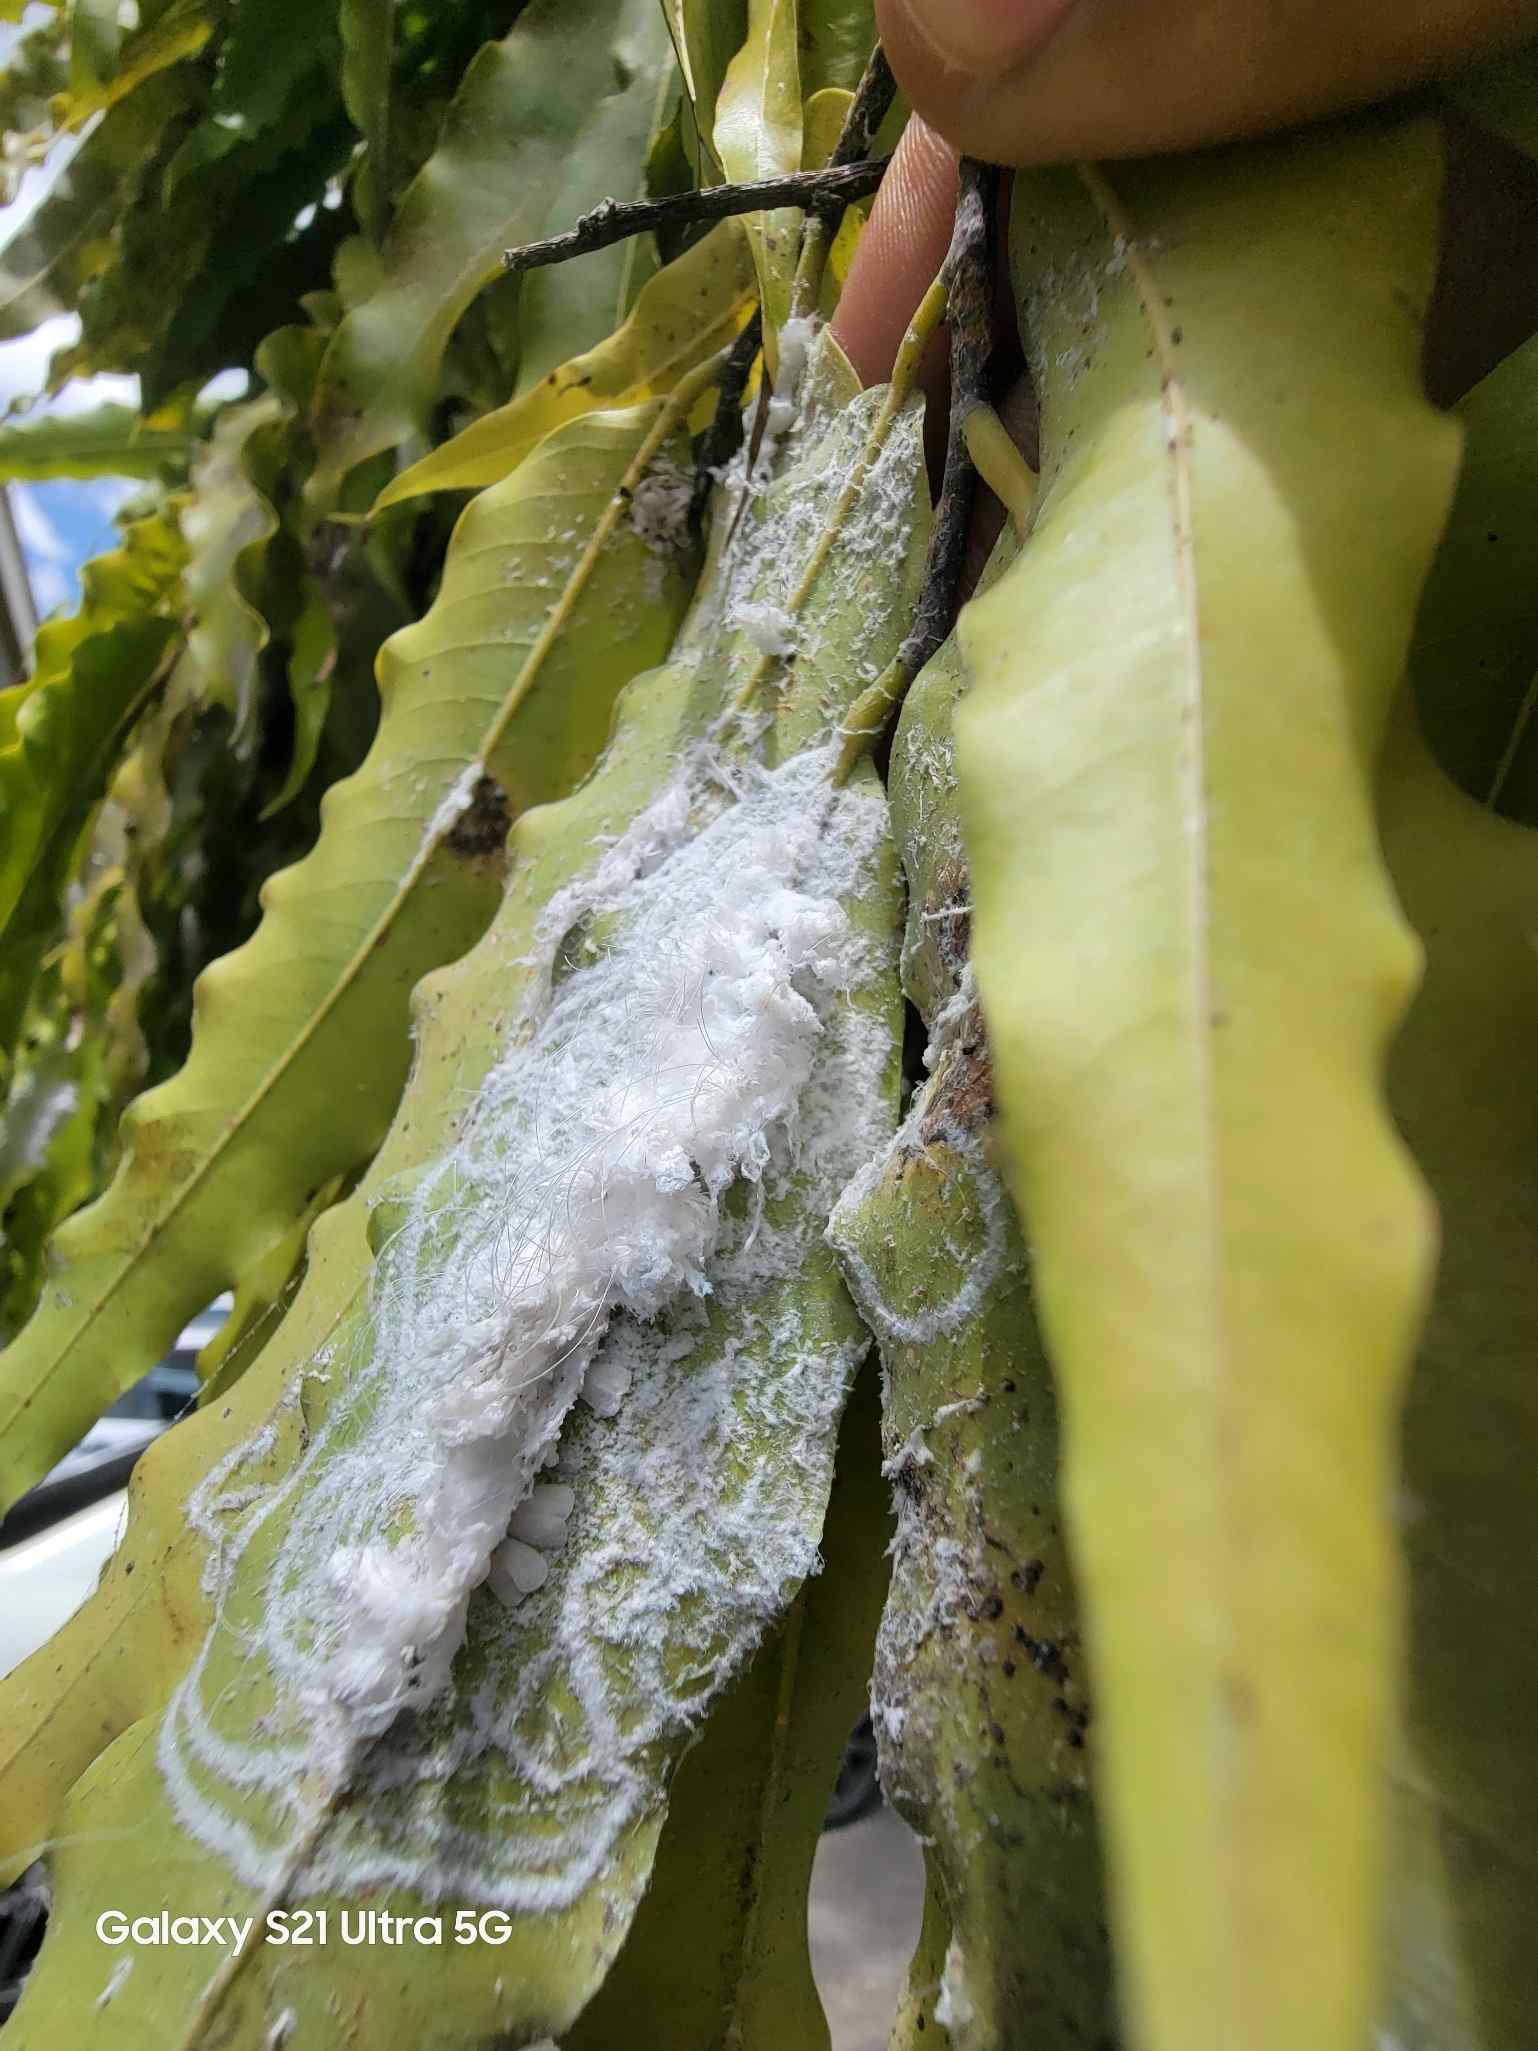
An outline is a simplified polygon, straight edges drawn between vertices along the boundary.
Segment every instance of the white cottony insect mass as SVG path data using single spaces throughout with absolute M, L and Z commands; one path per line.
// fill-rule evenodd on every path
M 544 1585 L 573 1509 L 572 1485 L 538 1477 L 562 1456 L 562 1427 L 591 1373 L 595 1413 L 632 1432 L 647 1417 L 670 1430 L 694 1406 L 691 1434 L 732 1433 L 730 1384 L 677 1373 L 694 1348 L 688 1310 L 797 1265 L 767 1214 L 775 1194 L 810 1167 L 831 1196 L 877 1135 L 869 1027 L 847 998 L 881 963 L 840 906 L 873 875 L 885 831 L 882 805 L 829 786 L 830 753 L 819 748 L 771 772 L 734 768 L 705 750 L 543 921 L 554 984 L 535 1018 L 521 1018 L 466 1116 L 459 1148 L 390 1207 L 371 1299 L 367 1363 L 332 1363 L 344 1391 L 291 1476 L 269 1494 L 240 1489 L 237 1460 L 212 1473 L 192 1508 L 217 1542 L 212 1572 L 227 1586 L 247 1548 L 274 1544 L 255 1648 L 270 1672 L 291 1747 L 221 1736 L 205 1695 L 206 1647 L 165 1719 L 160 1756 L 182 1819 L 256 1883 L 270 1879 L 298 1821 L 300 1762 L 343 1774 L 360 1746 L 443 1695 L 483 1582 L 516 1631 L 527 1599 Z M 765 1516 L 743 1539 L 729 1602 L 742 1616 L 711 1626 L 724 1652 L 749 1639 L 787 1582 L 815 1566 L 815 1541 Z M 675 1529 L 642 1545 L 655 1581 L 634 1591 L 637 1622 L 667 1599 L 670 1542 L 696 1586 L 727 1575 L 704 1560 L 715 1535 L 688 1527 L 699 1480 L 657 1442 L 633 1449 L 680 1497 Z M 826 1441 L 856 1348 L 798 1361 L 792 1332 L 782 1422 Z M 568 1634 L 602 1720 L 604 1682 L 588 1619 Z M 264 1796 L 274 1828 L 260 1833 L 216 1791 L 219 1782 Z M 572 937 L 612 919 L 617 937 L 589 963 Z M 421 1857 L 399 1854 L 381 1869 L 424 1885 Z M 591 1560 L 625 1528 L 583 1537 Z M 826 1477 L 827 1446 L 808 1465 L 809 1486 Z M 581 1588 L 582 1564 L 571 1564 L 562 1586 Z M 645 1325 L 668 1309 L 671 1335 Z M 610 1789 L 614 1828 L 624 1804 Z
M 253 1438 L 214 1467 L 187 1507 L 208 1545 L 207 1591 L 217 1620 L 164 1715 L 156 1754 L 180 1824 L 251 1885 L 300 1896 L 377 1884 L 513 1910 L 563 1908 L 647 1840 L 626 1830 L 660 1802 L 676 1750 L 803 1577 L 816 1570 L 839 1411 L 866 1338 L 822 1235 L 839 1190 L 889 1139 L 896 1101 L 896 924 L 884 797 L 870 782 L 834 788 L 837 713 L 902 624 L 890 604 L 892 547 L 923 505 L 917 408 L 893 425 L 811 603 L 798 583 L 883 402 L 877 391 L 822 409 L 823 350 L 768 481 L 757 481 L 692 643 L 654 678 L 664 731 L 702 734 L 693 704 L 732 705 L 748 672 L 770 661 L 755 622 L 794 613 L 801 739 L 792 746 L 767 712 L 727 717 L 680 749 L 659 791 L 616 815 L 630 824 L 563 846 L 536 922 L 517 859 L 504 915 L 482 946 L 515 990 L 493 1059 L 434 1165 L 374 1191 L 372 1283 Z

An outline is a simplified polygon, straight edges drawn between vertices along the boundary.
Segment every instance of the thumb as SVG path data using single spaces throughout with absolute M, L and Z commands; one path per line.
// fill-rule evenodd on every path
M 897 79 L 919 112 L 958 150 L 989 161 L 1020 164 L 1155 152 L 1255 133 L 1366 102 L 1538 34 L 1537 0 L 1279 0 L 877 0 L 877 22 Z

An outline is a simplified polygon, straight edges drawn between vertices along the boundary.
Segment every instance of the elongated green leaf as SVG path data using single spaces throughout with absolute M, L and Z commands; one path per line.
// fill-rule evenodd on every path
M 616 691 L 668 641 L 686 586 L 679 556 L 654 552 L 627 526 L 584 553 L 651 422 L 651 409 L 572 423 L 507 484 L 476 502 L 462 519 L 434 611 L 390 643 L 380 659 L 385 716 L 365 767 L 328 795 L 321 837 L 311 855 L 267 884 L 258 934 L 200 979 L 193 1052 L 178 1078 L 138 1100 L 125 1122 L 125 1159 L 109 1192 L 59 1236 L 57 1272 L 37 1316 L 0 1363 L 0 1494 L 12 1499 L 160 1356 L 186 1318 L 239 1275 L 317 1186 L 365 1161 L 386 1130 L 409 1062 L 407 997 L 420 975 L 469 946 L 493 912 L 507 818 L 568 788 L 600 751 Z
M 149 1050 L 137 1018 L 139 1000 L 157 961 L 135 902 L 127 817 L 113 795 L 123 780 L 120 771 L 91 835 L 72 890 L 62 933 L 50 946 L 24 1012 L 0 1128 L 0 1344 L 29 1317 L 41 1286 L 47 1242 L 60 1221 L 96 1193 L 101 1184 L 118 1114 L 125 1100 L 142 1081 Z
M 647 196 L 646 166 L 677 79 L 665 26 L 655 5 L 621 18 L 622 39 L 616 48 L 616 76 L 627 78 L 627 86 L 590 109 L 547 214 L 553 229 L 569 224 L 609 199 L 640 199 Z M 517 284 L 518 376 L 513 398 L 530 393 L 571 358 L 602 343 L 623 322 L 658 263 L 654 236 L 633 237 L 579 260 L 526 273 Z
M 1453 508 L 1423 595 L 1411 656 L 1411 673 L 1428 738 L 1443 767 L 1475 799 L 1517 817 L 1538 818 L 1538 594 L 1532 567 L 1538 554 L 1538 337 L 1511 355 L 1469 392 L 1456 409 L 1466 433 L 1465 455 Z
M 862 1370 L 845 1415 L 821 1550 L 822 1568 L 719 1705 L 674 1778 L 652 1878 L 621 1952 L 599 1991 L 566 2038 L 563 2051 L 631 2051 L 639 2017 L 666 2017 L 670 2051 L 713 2051 L 728 2043 L 749 2051 L 826 2051 L 828 2032 L 808 1957 L 807 1895 L 834 1767 L 866 1702 L 874 1637 L 886 1580 L 890 1511 L 881 1477 L 875 1374 Z
M 747 0 L 662 0 L 663 11 L 673 42 L 697 137 L 709 140 L 713 133 L 716 105 L 729 63 L 740 49 L 747 34 Z
M 1435 257 L 1440 137 L 1430 122 L 1381 122 L 1178 163 L 1016 177 L 1012 245 L 1043 405 L 1043 491 L 1033 534 L 1014 569 L 961 619 L 962 647 L 977 682 L 957 714 L 962 810 L 976 894 L 976 967 L 995 1065 L 1006 1169 L 1033 1244 L 1042 1321 L 1065 1409 L 1065 1492 L 1094 1668 L 1121 1994 L 1143 2051 L 1361 2051 L 1372 2015 L 1383 1845 L 1381 1797 L 1402 1644 L 1400 1574 L 1390 1517 L 1392 1425 L 1429 1278 L 1430 1208 L 1379 1106 L 1381 1052 L 1415 975 L 1416 951 L 1377 860 L 1369 799 L 1375 758 L 1424 571 L 1451 494 L 1458 432 L 1422 399 L 1419 330 Z
M 1447 94 L 1458 110 L 1530 155 L 1538 157 L 1538 47 L 1530 46 L 1466 73 L 1449 84 Z
M 55 106 L 55 119 L 60 128 L 76 128 L 129 98 L 150 79 L 198 54 L 213 33 L 214 21 L 205 0 L 175 0 L 122 42 L 120 50 L 114 41 L 109 60 L 105 33 L 99 29 L 93 54 L 86 56 L 80 33 L 82 0 L 76 0 L 72 10 L 75 29 L 69 87 Z M 108 0 L 102 0 L 101 13 L 106 15 Z M 83 0 L 86 6 L 96 6 L 99 0 Z
M 617 332 L 544 378 L 536 387 L 479 420 L 405 470 L 378 496 L 375 512 L 423 492 L 480 487 L 500 480 L 561 422 L 607 407 L 624 406 L 669 392 L 682 377 L 729 341 L 746 319 L 752 303 L 752 272 L 744 236 L 736 223 L 725 223 L 643 286 L 635 308 Z
M 308 590 L 294 628 L 287 669 L 294 720 L 294 744 L 287 777 L 264 809 L 263 817 L 271 816 L 293 800 L 313 768 L 331 699 L 331 682 L 336 663 L 337 639 L 332 617 L 313 582 Z
M 22 480 L 111 477 L 158 478 L 168 473 L 184 473 L 198 435 L 200 422 L 189 415 L 157 422 L 132 408 L 109 402 L 82 413 L 41 413 L 0 425 L 0 477 Z
M 802 50 L 801 61 L 801 85 L 804 98 L 810 100 L 814 94 L 834 88 L 852 93 L 858 85 L 877 39 L 872 0 L 800 0 Z
M 56 13 L 14 40 L 0 78 L 0 131 L 6 135 L 5 163 L 0 169 L 0 199 L 9 202 L 17 196 L 25 170 L 43 161 L 53 136 L 52 103 L 67 81 L 68 39 L 65 20 Z
M 338 93 L 332 75 L 339 70 L 339 55 L 333 26 L 304 0 L 266 0 L 259 8 L 237 6 L 219 45 L 218 61 L 206 112 L 179 145 L 165 173 L 166 200 L 174 199 L 185 180 L 194 179 L 226 157 L 245 151 L 254 141 L 290 118 L 302 96 L 319 117 L 319 102 Z
M 1407 1755 L 1401 1770 L 1400 1808 L 1407 1838 L 1425 1845 L 1418 1865 L 1397 1857 L 1391 1976 L 1381 2020 L 1388 2037 L 1408 2051 L 1517 2051 L 1530 2040 L 1535 1992 L 1531 1934 L 1538 1911 L 1538 1764 L 1529 1709 L 1538 1677 L 1530 1598 L 1538 1530 L 1531 1455 L 1538 1429 L 1538 1212 L 1534 1184 L 1532 1056 L 1538 1029 L 1538 960 L 1532 942 L 1538 896 L 1538 832 L 1489 815 L 1449 783 L 1431 760 L 1407 705 L 1393 732 L 1381 784 L 1385 850 L 1399 895 L 1427 950 L 1426 977 L 1389 1062 L 1390 1101 L 1440 1204 L 1445 1234 L 1436 1292 L 1406 1411 L 1403 1539 L 1410 1567 L 1411 1648 Z
M 642 155 L 655 98 L 659 57 L 654 0 L 534 0 L 504 41 L 484 47 L 464 77 L 435 154 L 403 199 L 383 251 L 382 282 L 342 323 L 322 368 L 315 403 L 320 455 L 308 493 L 317 510 L 327 510 L 353 466 L 418 431 L 436 394 L 441 357 L 456 322 L 479 290 L 500 273 L 503 249 L 546 232 L 579 155 L 578 139 L 594 121 L 596 109 L 616 99 L 635 111 Z
M 895 885 L 874 777 L 839 795 L 820 781 L 835 758 L 828 731 L 861 679 L 855 649 L 883 661 L 901 637 L 922 563 L 926 509 L 916 407 L 892 418 L 875 393 L 810 426 L 790 470 L 754 504 L 676 659 L 630 692 L 603 769 L 570 801 L 528 813 L 514 830 L 512 887 L 476 953 L 424 990 L 418 1009 L 420 1061 L 390 1138 L 359 1194 L 316 1227 L 306 1282 L 269 1349 L 216 1411 L 178 1429 L 146 1464 L 126 1551 L 59 1646 L 12 1677 L 3 1728 L 26 1749 L 30 1779 L 4 1778 L 8 1830 L 47 1829 L 56 1794 L 127 1714 L 153 1709 L 186 1671 L 166 1717 L 128 1729 L 82 1780 L 75 1800 L 126 1857 L 114 1882 L 122 1896 L 212 1885 L 230 1907 L 316 1890 L 335 1915 L 366 1884 L 374 1904 L 500 1903 L 514 1919 L 508 1940 L 421 1950 L 403 1982 L 383 1951 L 334 1945 L 300 1977 L 276 1948 L 255 1949 L 238 1975 L 183 1956 L 142 1952 L 109 1996 L 116 2042 L 149 2046 L 174 2018 L 184 2044 L 260 2045 L 276 2026 L 305 2031 L 342 2011 L 372 2033 L 453 2044 L 566 2030 L 611 1961 L 646 1882 L 673 1767 L 699 1717 L 813 1562 L 843 1381 L 865 1340 L 819 1236 L 830 1195 L 890 1119 L 896 1084 Z M 502 1076 L 556 985 L 624 944 L 631 856 L 666 895 L 670 864 L 729 851 L 766 804 L 807 859 L 850 879 L 851 987 L 823 1009 L 802 1143 L 755 1201 L 746 1181 L 726 1200 L 727 1259 L 706 1297 L 671 1299 L 651 1321 L 615 1317 L 605 1342 L 606 1400 L 566 1419 L 560 1465 L 573 1494 L 566 1545 L 514 1616 L 484 1587 L 474 1593 L 450 1693 L 390 1736 L 395 1765 L 358 1781 L 345 1807 L 292 1770 L 283 1725 L 295 1710 L 250 1670 L 246 1626 L 278 1584 L 259 1556 L 335 1504 L 354 1427 L 365 1430 L 400 1321 L 388 1275 L 460 1291 L 415 1228 L 437 1214 L 455 1242 L 493 1159 L 475 1151 Z M 13 2026 L 21 2047 L 54 2038 L 96 1974 L 85 1962 L 105 1870 L 69 1824 L 48 1944 Z M 720 728 L 719 716 L 765 663 L 743 603 L 777 607 L 798 632 L 799 654 L 784 662 L 762 769 L 713 781 L 712 726 L 729 754 L 755 754 L 754 728 Z M 248 1755 L 235 1783 L 178 1765 L 190 1726 L 209 1713 Z M 870 479 L 879 509 L 849 508 L 866 432 L 885 442 Z M 297 1861 L 285 1847 L 284 1805 L 321 1798 Z M 203 1637 L 216 1579 L 194 1576 L 211 1547 L 230 1564 L 211 1635 Z M 706 769 L 692 820 L 677 802 L 680 757 Z M 173 1488 L 190 1469 L 207 1474 L 181 1538 Z M 67 1668 L 115 1650 L 101 1687 L 71 1689 Z M 537 1161 L 540 1135 L 509 1136 L 508 1165 Z M 571 1401 L 576 1380 L 565 1370 L 566 1395 L 522 1382 L 523 1402 Z M 813 876 L 780 837 L 772 851 L 807 888 Z M 123 1663 L 134 1642 L 162 1647 L 162 1666 Z M 645 1023 L 622 1004 L 631 1061 Z M 824 354 L 837 399 L 853 380 Z M 579 1017 L 598 986 L 572 983 Z M 367 1237 L 382 1249 L 372 1291 Z M 127 1571 L 158 1556 L 158 1577 Z M 170 1809 L 161 1771 L 182 1791 Z
M 338 19 L 341 39 L 341 92 L 349 115 L 366 145 L 364 221 L 376 242 L 382 241 L 388 216 L 389 178 L 389 125 L 395 8 L 392 0 L 340 0 Z
M 111 232 L 123 197 L 169 123 L 185 103 L 186 86 L 172 73 L 151 81 L 103 119 L 56 175 L 47 197 L 0 253 L 0 339 L 21 336 L 59 312 L 74 310 L 84 287 L 111 260 Z
M 182 184 L 162 210 L 141 202 L 124 219 L 118 263 L 93 286 L 82 307 L 84 360 L 93 364 L 131 363 L 140 373 L 146 406 L 160 405 L 184 385 L 200 385 L 215 365 L 248 364 L 273 321 L 274 307 L 287 310 L 306 290 L 326 282 L 347 215 L 340 209 L 321 205 L 302 230 L 294 224 L 345 166 L 353 135 L 338 105 L 315 104 L 302 84 L 288 118 Z
M 34 676 L 0 695 L 0 1056 L 8 1058 L 40 957 L 57 933 L 82 832 L 105 790 L 135 723 L 144 712 L 163 673 L 162 662 L 177 632 L 175 613 L 186 552 L 174 527 L 156 515 L 132 524 L 121 548 L 88 564 L 82 574 L 83 602 L 76 616 L 44 625 L 37 634 Z
M 117 0 L 74 0 L 71 9 L 71 47 L 69 77 L 69 92 L 84 94 L 94 91 L 110 80 L 117 67 L 121 35 Z
M 962 2051 L 1027 2043 L 1036 2051 L 1097 2043 L 1114 2024 L 1100 1864 L 1089 1785 L 1091 1699 L 1057 1499 L 1057 1404 L 1034 1316 L 1020 1231 L 984 1150 L 993 1104 L 992 1071 L 967 961 L 971 895 L 957 809 L 951 723 L 967 678 L 954 640 L 947 642 L 908 695 L 891 762 L 893 825 L 910 890 L 903 978 L 930 1031 L 929 1075 L 890 1147 L 844 1194 L 828 1228 L 853 1294 L 880 1342 L 886 1395 L 882 1440 L 898 1508 L 891 1580 L 871 1691 L 884 1789 L 920 1835 L 944 1940 L 913 1963 L 907 2009 L 942 2023 Z
M 728 180 L 749 181 L 790 174 L 800 168 L 802 159 L 802 101 L 797 0 L 749 0 L 746 40 L 729 65 L 717 98 L 713 132 L 714 147 Z M 791 284 L 798 256 L 801 216 L 793 209 L 781 209 L 745 217 L 767 323 L 776 331 L 789 313 Z
M 193 489 L 181 521 L 189 552 L 184 581 L 194 618 L 180 667 L 182 684 L 196 698 L 223 705 L 232 716 L 235 746 L 249 750 L 255 739 L 254 688 L 258 661 L 268 639 L 268 624 L 247 594 L 257 558 L 277 528 L 277 516 L 269 500 L 253 483 L 245 459 L 248 441 L 264 427 L 281 419 L 282 402 L 271 393 L 226 411 L 193 468 Z

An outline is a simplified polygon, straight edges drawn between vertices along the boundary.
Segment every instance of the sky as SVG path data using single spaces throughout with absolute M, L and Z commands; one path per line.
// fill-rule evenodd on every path
M 64 480 L 7 487 L 40 618 L 72 608 L 78 598 L 80 564 L 114 542 L 113 512 L 139 488 L 128 480 L 98 479 L 87 481 Z M 36 393 L 44 384 L 51 355 L 78 335 L 79 322 L 72 316 L 60 316 L 15 341 L 0 343 L 0 415 L 16 400 Z M 139 392 L 136 376 L 106 376 L 72 384 L 47 403 L 46 410 L 58 414 L 86 410 L 108 400 L 137 405 Z M 55 172 L 75 147 L 68 138 L 55 148 L 48 167 L 27 171 L 15 201 L 0 209 L 0 247 L 4 246 L 37 205 Z M 19 27 L 0 23 L 0 64 L 4 63 L 17 36 L 44 16 L 47 10 L 29 7 Z

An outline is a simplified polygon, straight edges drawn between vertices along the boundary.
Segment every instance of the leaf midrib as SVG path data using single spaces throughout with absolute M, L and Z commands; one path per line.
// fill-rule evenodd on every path
M 1222 1305 L 1220 1228 L 1221 1178 L 1212 1030 L 1213 988 L 1210 936 L 1210 825 L 1206 800 L 1207 729 L 1200 629 L 1200 588 L 1194 541 L 1194 416 L 1186 394 L 1167 306 L 1131 215 L 1101 166 L 1080 164 L 1079 174 L 1125 262 L 1152 342 L 1154 362 L 1159 372 L 1171 533 L 1182 620 L 1184 741 L 1180 750 L 1184 823 L 1190 825 L 1185 886 L 1191 941 L 1191 1016 L 1205 1270 L 1203 1316 L 1207 1339 L 1199 1378 L 1206 1398 L 1220 1408 L 1228 1395 L 1233 1352 Z M 1221 1535 L 1212 1570 L 1221 1586 L 1234 1523 L 1220 1459 L 1209 1454 L 1207 1500 Z M 1230 1665 L 1233 1646 L 1232 1604 L 1223 1600 L 1217 1620 L 1222 1664 Z M 1212 1435 L 1202 1434 L 1202 1443 L 1210 1449 Z
M 234 1116 L 225 1123 L 215 1147 L 151 1221 L 66 1342 L 3 1420 L 7 1429 L 14 1427 L 55 1379 L 155 1243 L 172 1225 L 301 1057 L 354 984 L 382 938 L 394 924 L 453 825 L 451 821 L 434 836 L 424 833 L 402 882 L 354 950 L 330 992 Z M 458 773 L 475 764 L 483 775 L 514 714 L 531 688 L 629 500 L 623 494 L 633 475 L 645 467 L 671 425 L 672 408 L 666 406 L 638 446 L 619 489 L 612 493 L 589 539 L 475 754 Z

